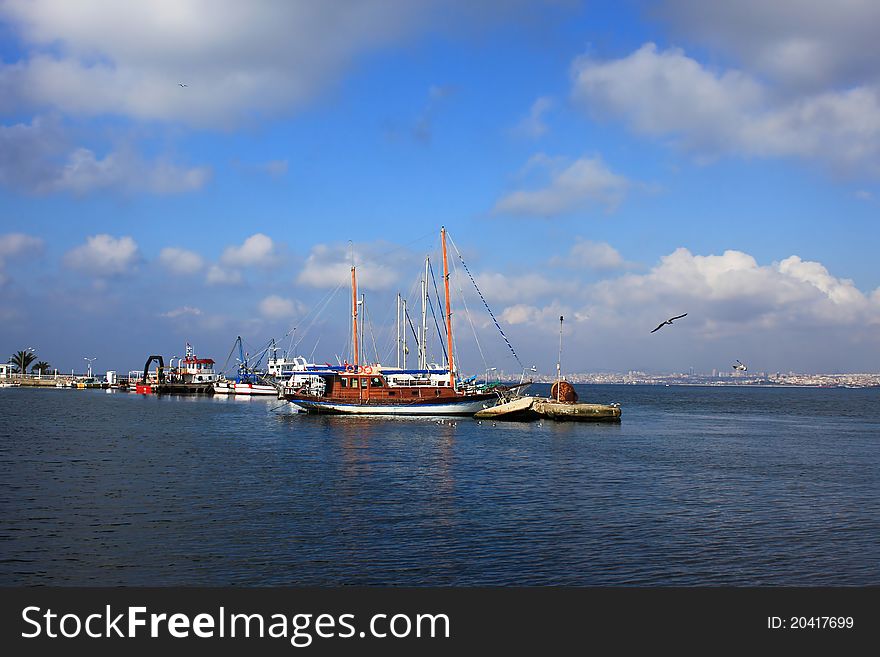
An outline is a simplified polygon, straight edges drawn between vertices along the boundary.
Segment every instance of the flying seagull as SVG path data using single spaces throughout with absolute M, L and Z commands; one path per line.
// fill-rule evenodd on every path
M 180 82 L 178 83 L 180 87 L 187 87 L 188 85 L 184 83 Z
M 688 314 L 684 312 L 684 314 L 677 316 L 672 317 L 663 322 L 650 332 L 652 333 L 657 331 L 665 325 L 672 325 L 673 321 L 684 317 Z
M 733 369 L 741 371 L 745 371 L 747 370 L 747 366 L 739 360 L 737 359 L 735 364 L 733 365 Z

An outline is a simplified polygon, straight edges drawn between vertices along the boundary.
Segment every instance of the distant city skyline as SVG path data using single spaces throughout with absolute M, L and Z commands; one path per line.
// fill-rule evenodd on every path
M 880 372 L 880 269 L 875 265 L 880 233 L 880 47 L 875 35 L 880 5 L 872 3 L 757 2 L 491 2 L 362 0 L 341 10 L 328 4 L 180 0 L 172 4 L 0 0 L 0 356 L 30 348 L 59 371 L 82 370 L 90 357 L 95 371 L 138 369 L 149 354 L 180 355 L 187 341 L 222 365 L 238 334 L 256 351 L 274 337 L 320 363 L 346 357 L 348 311 L 344 289 L 353 257 L 371 314 L 368 355 L 393 361 L 395 295 L 399 290 L 415 305 L 424 255 L 437 252 L 437 233 L 444 224 L 521 361 L 512 358 L 454 253 L 453 289 L 467 295 L 452 308 L 463 373 L 532 367 L 552 374 L 558 357 L 559 316 L 564 316 L 563 372 L 709 372 L 742 360 L 752 372 Z M 687 316 L 651 334 L 659 322 L 683 313 Z

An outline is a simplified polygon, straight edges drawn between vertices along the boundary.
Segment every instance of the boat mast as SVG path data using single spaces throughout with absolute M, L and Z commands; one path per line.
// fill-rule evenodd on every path
M 445 227 L 441 227 L 441 238 L 445 294 L 446 321 L 447 327 L 448 359 L 450 387 L 455 392 L 454 366 L 453 353 L 453 341 L 451 317 L 451 310 L 449 288 L 449 275 L 446 242 L 446 234 Z
M 419 346 L 419 369 L 427 369 L 427 315 L 428 293 L 427 283 L 429 274 L 429 257 L 426 257 L 425 264 L 425 274 L 422 283 L 422 319 L 421 334 Z
M 562 348 L 563 326 L 563 316 L 560 316 L 560 332 L 559 349 L 557 365 L 557 401 L 561 400 L 560 399 L 561 393 L 561 387 L 560 383 L 561 379 L 561 360 Z
M 355 368 L 357 368 L 359 364 L 358 326 L 357 318 L 358 314 L 357 289 L 355 267 L 351 266 L 351 273 L 352 301 L 352 317 L 353 323 L 352 327 L 353 341 L 353 359 Z

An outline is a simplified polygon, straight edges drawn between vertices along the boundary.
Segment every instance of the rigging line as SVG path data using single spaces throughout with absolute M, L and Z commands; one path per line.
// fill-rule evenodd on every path
M 308 362 L 314 362 L 313 358 L 319 342 L 320 342 L 321 336 L 319 335 L 311 352 L 308 359 Z
M 435 324 L 445 361 L 448 368 L 449 360 L 446 348 L 445 342 L 442 338 L 443 334 L 442 334 L 434 308 L 433 300 L 428 295 L 429 307 L 430 311 Z M 438 311 L 439 309 L 439 293 L 438 295 Z M 431 270 L 432 279 L 433 277 L 433 270 Z M 426 359 L 427 357 L 427 350 L 426 353 Z M 444 326 L 445 328 L 445 321 Z
M 436 298 L 437 302 L 438 312 L 443 308 L 443 305 L 440 298 L 439 291 L 434 272 L 432 264 L 429 266 L 429 270 L 433 284 Z M 443 329 L 442 335 L 438 327 L 438 336 L 441 341 L 446 337 L 446 325 L 445 318 L 444 316 Z M 444 354 L 445 352 L 445 346 L 444 348 Z M 435 321 L 436 323 L 436 316 Z
M 411 330 L 413 337 L 418 345 L 419 338 L 410 316 L 408 310 L 406 311 L 405 316 Z
M 240 339 L 240 335 L 233 344 L 233 345 L 221 371 L 221 372 L 225 373 L 227 371 L 227 367 L 229 363 L 229 361 L 232 357 L 234 350 L 235 352 L 236 345 Z
M 474 278 L 466 264 L 460 252 L 452 239 L 448 238 L 461 261 L 463 266 L 483 303 L 494 323 L 520 367 L 525 368 L 509 340 L 504 332 L 485 299 Z
M 467 303 L 461 284 L 461 278 L 458 274 L 457 267 L 454 259 L 452 259 L 453 268 L 455 272 L 459 291 L 464 308 L 466 317 L 474 335 L 475 341 L 485 369 L 488 369 L 488 364 L 481 346 Z
M 434 231 L 430 231 L 406 243 L 395 246 L 384 252 L 377 254 L 377 258 L 383 258 L 389 255 L 393 254 L 417 243 L 425 240 L 425 239 L 434 235 Z
M 303 340 L 307 337 L 308 333 L 316 323 L 318 319 L 335 297 L 344 284 L 340 284 L 333 290 L 332 294 L 325 296 L 321 303 L 320 307 L 316 306 L 310 319 L 301 332 L 301 337 L 294 344 L 291 340 L 291 352 L 295 352 Z
M 323 311 L 323 307 L 332 299 L 344 283 L 340 283 L 336 288 L 326 293 L 300 320 L 300 324 L 307 321 L 314 321 L 313 314 L 316 318 Z M 289 338 L 288 347 L 284 354 L 288 355 L 294 349 L 293 340 L 298 326 L 293 326 L 279 341 Z
M 374 353 L 376 357 L 376 361 L 377 363 L 381 362 L 379 356 L 374 333 L 374 329 L 370 315 L 368 314 L 366 302 L 364 300 L 363 304 L 363 308 L 364 318 L 369 328 L 371 338 L 374 348 Z

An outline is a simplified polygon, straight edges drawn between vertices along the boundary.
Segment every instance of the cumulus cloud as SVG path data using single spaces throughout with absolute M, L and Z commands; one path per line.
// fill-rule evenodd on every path
M 743 62 L 747 67 L 773 79 L 777 84 L 791 89 L 814 90 L 832 87 L 845 88 L 877 77 L 880 60 L 880 42 L 876 37 L 876 27 L 880 22 L 880 5 L 872 0 L 851 0 L 842 5 L 820 1 L 778 0 L 768 3 L 761 0 L 739 0 L 734 3 L 710 3 L 699 0 L 666 0 L 657 10 L 682 36 L 729 55 Z
M 662 258 L 657 266 L 645 275 L 631 274 L 597 284 L 590 291 L 591 299 L 611 311 L 658 315 L 680 308 L 690 312 L 691 326 L 698 326 L 705 332 L 721 335 L 742 330 L 743 326 L 754 325 L 765 329 L 794 328 L 801 329 L 805 326 L 856 326 L 880 322 L 880 306 L 848 279 L 835 278 L 821 263 L 805 261 L 795 255 L 769 265 L 759 265 L 752 255 L 730 249 L 721 255 L 694 255 L 683 247 Z
M 514 301 L 529 300 L 554 296 L 574 294 L 580 286 L 580 282 L 569 279 L 565 280 L 555 280 L 538 273 L 527 273 L 508 275 L 497 272 L 483 272 L 476 276 L 477 283 L 487 299 L 494 303 L 508 303 Z
M 540 315 L 540 311 L 537 307 L 524 304 L 515 304 L 515 305 L 504 308 L 500 316 L 501 321 L 511 325 L 529 323 L 533 323 L 537 321 Z
M 44 249 L 44 241 L 40 238 L 22 233 L 9 233 L 0 235 L 0 265 L 4 260 L 16 257 L 22 257 L 30 255 L 39 254 Z
M 10 0 L 2 5 L 2 18 L 15 27 L 31 54 L 21 61 L 0 67 L 0 87 L 8 104 L 53 108 L 80 115 L 117 114 L 139 119 L 184 121 L 193 125 L 225 126 L 232 122 L 300 107 L 333 82 L 358 54 L 404 39 L 421 25 L 430 25 L 433 2 L 426 0 L 402 3 L 385 0 L 370 0 L 346 4 L 344 10 L 333 4 L 299 1 L 264 3 L 258 12 L 233 0 L 184 0 L 136 5 L 86 0 L 74 4 L 56 0 Z
M 198 253 L 184 249 L 173 247 L 167 247 L 162 249 L 159 255 L 159 263 L 163 268 L 176 274 L 193 274 L 202 270 L 205 264 L 204 259 Z
M 632 266 L 631 263 L 627 263 L 616 249 L 606 242 L 594 242 L 578 237 L 566 256 L 555 256 L 550 260 L 550 265 L 599 270 L 611 270 L 620 269 Z
M 140 253 L 136 242 L 129 236 L 116 238 L 108 234 L 98 234 L 87 238 L 86 243 L 70 250 L 64 257 L 64 262 L 67 267 L 103 278 L 129 274 L 141 259 Z
M 776 262 L 760 263 L 748 253 L 731 249 L 720 254 L 700 255 L 679 247 L 645 273 L 628 273 L 592 283 L 577 281 L 574 289 L 546 289 L 542 294 L 507 295 L 499 318 L 510 327 L 518 350 L 530 361 L 533 353 L 544 353 L 543 359 L 556 358 L 549 345 L 558 330 L 559 315 L 566 316 L 566 353 L 570 368 L 652 369 L 685 371 L 691 365 L 726 367 L 737 358 L 749 363 L 751 371 L 804 368 L 810 371 L 865 371 L 865 353 L 873 353 L 880 344 L 877 337 L 880 326 L 880 288 L 866 293 L 852 281 L 835 275 L 822 264 L 793 255 Z M 688 316 L 672 328 L 652 335 L 650 331 L 669 316 L 687 312 Z
M 538 138 L 544 135 L 549 129 L 544 121 L 544 115 L 553 107 L 554 103 L 552 99 L 548 97 L 540 97 L 535 100 L 530 109 L 529 114 L 516 125 L 514 132 L 521 136 L 531 138 Z
M 392 288 L 400 279 L 400 271 L 402 267 L 411 267 L 415 273 L 416 260 L 413 254 L 384 243 L 360 244 L 355 248 L 354 259 L 357 266 L 357 280 L 360 287 L 377 290 Z M 334 245 L 318 244 L 312 248 L 297 279 L 300 284 L 318 288 L 332 288 L 349 280 L 352 259 L 351 246 L 339 244 Z
M 523 173 L 539 171 L 543 179 L 537 188 L 516 190 L 498 200 L 493 210 L 495 214 L 507 214 L 550 217 L 573 212 L 597 204 L 604 206 L 606 210 L 613 210 L 620 202 L 632 184 L 627 178 L 611 171 L 599 157 L 584 157 L 570 163 L 560 158 L 551 158 L 544 154 L 538 154 L 529 159 Z
M 232 267 L 239 267 L 256 266 L 269 267 L 278 264 L 280 257 L 277 246 L 270 237 L 261 233 L 257 233 L 245 239 L 241 245 L 226 247 L 220 259 L 221 264 Z
M 215 264 L 210 266 L 206 274 L 206 283 L 210 285 L 240 285 L 243 281 L 242 273 L 238 270 L 230 267 L 225 267 Z
M 260 313 L 265 317 L 271 319 L 281 319 L 291 317 L 298 313 L 302 312 L 303 308 L 300 302 L 276 295 L 270 295 L 261 300 L 259 307 Z
M 709 159 L 726 154 L 765 157 L 798 157 L 821 162 L 839 172 L 880 175 L 880 88 L 867 84 L 841 90 L 828 90 L 787 98 L 778 97 L 766 86 L 748 74 L 735 70 L 719 72 L 708 69 L 676 47 L 661 52 L 651 42 L 628 56 L 617 60 L 601 61 L 581 56 L 573 65 L 573 94 L 575 101 L 587 111 L 600 116 L 622 117 L 635 132 L 672 141 L 701 159 Z
M 145 160 L 131 148 L 125 147 L 100 156 L 88 148 L 71 146 L 63 128 L 56 120 L 35 117 L 29 124 L 0 125 L 0 184 L 13 190 L 32 194 L 71 193 L 80 195 L 102 190 L 113 190 L 128 193 L 144 192 L 165 195 L 195 191 L 202 188 L 210 178 L 211 172 L 207 167 L 183 167 L 167 159 Z

